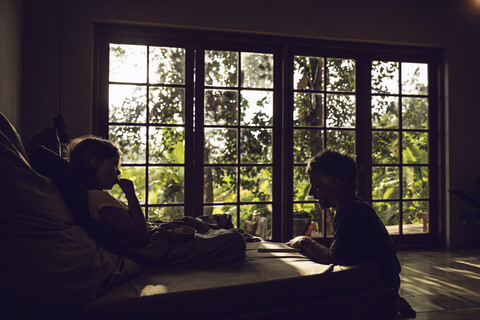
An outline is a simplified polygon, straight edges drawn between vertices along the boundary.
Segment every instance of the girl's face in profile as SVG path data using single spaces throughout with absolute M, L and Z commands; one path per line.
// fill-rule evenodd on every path
M 104 190 L 110 190 L 118 181 L 118 175 L 120 175 L 119 164 L 119 157 L 113 157 L 109 158 L 99 161 L 96 172 L 96 188 Z

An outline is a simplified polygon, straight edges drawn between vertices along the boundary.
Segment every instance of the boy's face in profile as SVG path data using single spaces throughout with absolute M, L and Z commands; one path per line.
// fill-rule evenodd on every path
M 318 202 L 323 209 L 334 207 L 336 203 L 338 191 L 339 191 L 337 178 L 323 176 L 321 175 L 309 175 L 310 188 L 309 195 L 314 197 Z

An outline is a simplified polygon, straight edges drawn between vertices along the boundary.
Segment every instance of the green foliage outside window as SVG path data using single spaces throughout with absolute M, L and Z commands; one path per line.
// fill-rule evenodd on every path
M 273 143 L 273 55 L 245 52 L 206 50 L 205 54 L 204 127 L 204 185 L 197 189 L 203 188 L 204 214 L 231 213 L 240 226 L 259 215 L 267 218 L 270 225 L 272 216 Z M 141 203 L 150 205 L 149 219 L 171 220 L 184 214 L 185 150 L 185 96 L 185 49 L 110 44 L 109 137 L 122 149 L 122 176 L 133 180 Z M 428 83 L 426 79 L 427 64 L 373 61 L 371 85 L 372 155 L 372 196 L 377 213 L 386 225 L 399 225 L 399 211 L 402 209 L 404 225 L 422 223 L 416 212 L 428 212 Z M 326 147 L 355 156 L 356 130 L 356 60 L 339 58 L 294 56 L 293 131 L 293 180 L 294 212 L 308 212 L 314 221 L 321 221 L 321 211 L 308 194 L 309 186 L 305 168 L 308 159 Z M 120 188 L 113 188 L 112 193 L 121 197 Z M 239 201 L 249 203 L 237 206 Z

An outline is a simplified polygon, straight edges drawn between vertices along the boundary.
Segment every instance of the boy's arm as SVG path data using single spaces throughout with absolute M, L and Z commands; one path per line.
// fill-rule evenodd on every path
M 331 257 L 329 253 L 329 249 L 311 238 L 306 236 L 299 236 L 291 240 L 286 243 L 288 245 L 295 248 L 301 248 L 309 258 L 318 263 L 325 264 L 330 264 L 343 265 L 346 263 L 341 259 Z

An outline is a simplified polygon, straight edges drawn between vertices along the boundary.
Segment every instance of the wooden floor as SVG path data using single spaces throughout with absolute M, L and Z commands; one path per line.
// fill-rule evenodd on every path
M 418 313 L 415 319 L 456 320 L 475 320 L 480 319 L 480 250 L 458 250 L 437 249 L 433 250 L 411 251 L 399 251 L 398 256 L 402 266 L 400 295 L 404 297 Z

